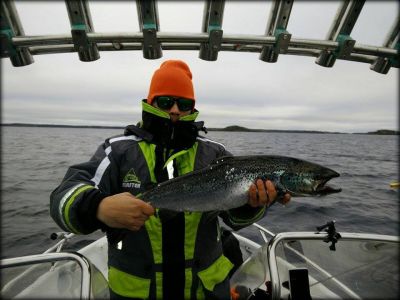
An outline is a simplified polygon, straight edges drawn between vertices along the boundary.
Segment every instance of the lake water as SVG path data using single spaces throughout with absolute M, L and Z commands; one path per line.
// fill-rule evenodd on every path
M 398 136 L 388 136 L 341 134 L 267 133 L 223 132 L 209 132 L 206 137 L 222 142 L 235 155 L 275 154 L 295 157 L 318 163 L 340 172 L 341 176 L 331 183 L 344 189 L 341 193 L 318 198 L 294 198 L 286 207 L 276 203 L 269 210 L 265 218 L 258 222 L 275 233 L 283 231 L 314 231 L 316 226 L 322 225 L 331 220 L 336 220 L 337 231 L 358 232 L 399 235 L 399 190 L 390 188 L 389 183 L 398 180 Z M 41 253 L 54 243 L 48 238 L 52 232 L 61 231 L 49 216 L 49 194 L 61 181 L 69 165 L 87 161 L 105 138 L 122 133 L 120 129 L 37 128 L 32 127 L 2 127 L 1 194 L 1 258 Z M 94 239 L 101 235 L 100 231 L 88 236 L 82 237 L 81 241 Z M 241 233 L 246 236 L 255 238 L 254 233 L 248 229 L 241 229 Z M 80 246 L 76 244 L 70 247 Z

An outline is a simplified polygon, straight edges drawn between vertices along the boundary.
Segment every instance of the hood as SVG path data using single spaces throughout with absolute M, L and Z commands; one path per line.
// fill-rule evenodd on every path
M 195 122 L 195 121 L 199 113 L 196 109 L 192 114 L 183 117 L 173 124 L 170 119 L 169 114 L 147 103 L 146 100 L 142 100 L 142 120 L 137 126 L 131 125 L 126 128 L 125 134 L 133 133 L 152 143 L 162 146 L 169 149 L 183 150 L 192 147 L 195 142 L 200 130 L 206 131 L 203 121 Z

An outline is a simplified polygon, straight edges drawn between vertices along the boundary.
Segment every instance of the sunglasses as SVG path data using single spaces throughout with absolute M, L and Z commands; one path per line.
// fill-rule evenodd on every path
M 155 98 L 156 103 L 159 108 L 167 110 L 172 108 L 174 104 L 175 103 L 176 103 L 180 111 L 188 111 L 193 109 L 194 105 L 194 100 L 169 96 L 159 96 Z

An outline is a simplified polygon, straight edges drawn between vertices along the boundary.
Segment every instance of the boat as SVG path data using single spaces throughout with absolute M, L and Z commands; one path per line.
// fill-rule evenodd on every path
M 399 68 L 399 19 L 396 19 L 383 44 L 378 46 L 358 44 L 350 35 L 365 1 L 342 1 L 325 41 L 295 38 L 286 30 L 294 1 L 273 1 L 265 35 L 231 35 L 223 33 L 222 21 L 225 1 L 206 1 L 204 6 L 202 32 L 196 33 L 171 33 L 159 31 L 159 23 L 156 0 L 136 0 L 140 31 L 131 33 L 98 33 L 93 30 L 88 1 L 65 1 L 71 27 L 71 33 L 56 35 L 25 36 L 14 1 L 3 1 L 1 13 L 1 58 L 9 58 L 15 67 L 22 67 L 34 63 L 33 55 L 77 52 L 80 61 L 90 62 L 99 59 L 101 51 L 142 51 L 144 59 L 157 59 L 163 56 L 161 52 L 171 50 L 198 51 L 201 60 L 217 61 L 219 52 L 224 51 L 260 53 L 259 60 L 272 63 L 277 62 L 280 55 L 291 55 L 315 57 L 317 65 L 332 68 L 337 60 L 346 60 L 370 65 L 371 70 L 384 75 L 392 68 Z M 244 261 L 231 276 L 231 299 L 399 299 L 399 237 L 369 233 L 337 232 L 334 221 L 328 219 L 326 224 L 320 224 L 306 232 L 281 232 L 276 234 L 254 222 L 251 228 L 261 236 L 262 243 L 234 232 L 232 233 L 239 242 Z M 107 278 L 107 240 L 103 237 L 75 251 L 65 251 L 65 246 L 73 242 L 76 237 L 73 233 L 59 232 L 51 236 L 57 242 L 42 254 L 3 259 L 0 264 L 1 276 L 1 298 L 104 299 L 109 297 Z
M 236 233 L 232 233 L 239 242 L 244 261 L 231 277 L 231 289 L 232 299 L 398 299 L 399 291 L 399 267 L 398 260 L 400 238 L 395 236 L 373 234 L 336 232 L 334 221 L 330 221 L 309 232 L 284 232 L 275 234 L 256 223 L 251 226 L 259 233 L 265 243 L 261 244 Z M 63 246 L 75 238 L 74 233 L 60 232 L 52 236 L 60 241 L 41 254 L 1 260 L 2 298 L 7 299 L 39 298 L 44 299 L 108 299 L 107 239 L 103 237 L 75 252 L 63 252 Z

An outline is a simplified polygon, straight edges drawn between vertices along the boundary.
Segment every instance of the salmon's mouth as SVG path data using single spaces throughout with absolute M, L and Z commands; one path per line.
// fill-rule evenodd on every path
M 318 195 L 326 195 L 330 194 L 337 193 L 341 192 L 343 190 L 340 188 L 338 188 L 327 185 L 325 184 L 331 179 L 326 179 L 328 180 L 323 180 L 318 183 L 315 189 L 315 194 Z

